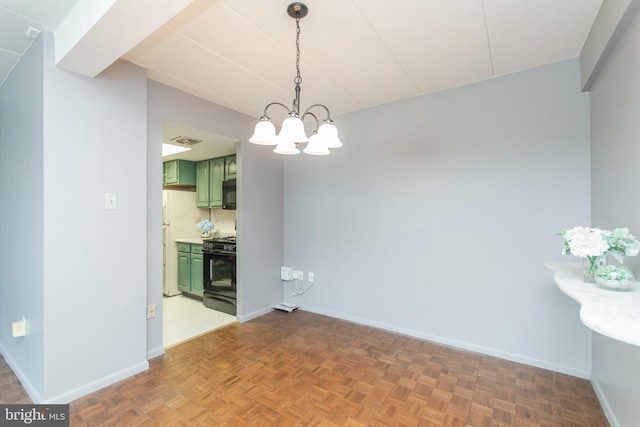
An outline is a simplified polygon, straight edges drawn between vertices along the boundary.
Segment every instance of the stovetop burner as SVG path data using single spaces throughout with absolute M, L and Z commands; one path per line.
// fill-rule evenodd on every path
M 203 240 L 203 253 L 229 253 L 235 254 L 236 248 L 236 240 L 235 236 L 222 236 L 218 237 L 214 237 L 209 239 Z
M 215 237 L 205 240 L 216 242 L 222 242 L 235 243 L 236 241 L 236 236 L 226 236 L 222 237 Z

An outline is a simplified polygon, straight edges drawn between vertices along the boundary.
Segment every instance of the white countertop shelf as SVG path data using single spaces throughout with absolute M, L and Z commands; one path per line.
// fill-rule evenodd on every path
M 633 290 L 627 291 L 614 291 L 602 289 L 594 283 L 584 283 L 582 273 L 582 264 L 578 262 L 549 262 L 544 265 L 554 271 L 554 280 L 561 290 L 581 305 L 580 317 L 583 324 L 596 332 L 614 339 L 634 345 L 640 346 L 640 284 L 635 281 Z

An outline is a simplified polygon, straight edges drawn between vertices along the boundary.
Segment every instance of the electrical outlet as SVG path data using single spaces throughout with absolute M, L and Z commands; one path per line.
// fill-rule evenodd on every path
M 22 337 L 26 335 L 26 321 L 23 317 L 23 319 L 12 323 L 12 337 Z
M 308 275 L 308 281 L 310 282 L 314 282 L 314 274 L 313 272 L 309 272 Z
M 291 267 L 282 266 L 281 269 L 281 280 L 288 281 L 290 281 L 294 279 L 293 274 L 294 273 Z
M 156 317 L 156 305 L 154 304 L 150 304 L 147 308 L 147 319 L 151 319 Z

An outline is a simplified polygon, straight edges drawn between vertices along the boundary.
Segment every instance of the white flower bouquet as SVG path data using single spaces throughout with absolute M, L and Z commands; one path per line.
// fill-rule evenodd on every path
M 588 228 L 579 226 L 568 230 L 564 230 L 558 234 L 565 238 L 565 243 L 563 249 L 563 255 L 569 254 L 584 258 L 602 256 L 609 250 L 609 246 L 604 237 L 605 233 L 603 230 L 595 228 Z
M 637 256 L 640 252 L 640 242 L 631 234 L 627 228 L 617 228 L 612 231 L 605 230 L 597 228 L 591 228 L 578 226 L 571 229 L 565 229 L 559 233 L 565 240 L 562 253 L 565 255 L 571 254 L 585 259 L 589 262 L 585 266 L 585 278 L 595 281 L 595 277 L 596 270 L 606 264 L 606 254 L 610 253 L 616 260 L 622 263 L 624 256 Z
M 196 228 L 201 231 L 202 234 L 207 234 L 213 230 L 215 225 L 208 220 L 204 220 L 196 224 Z

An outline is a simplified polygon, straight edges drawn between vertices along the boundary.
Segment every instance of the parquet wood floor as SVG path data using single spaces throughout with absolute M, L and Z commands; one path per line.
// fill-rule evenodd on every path
M 151 361 L 150 369 L 71 403 L 71 426 L 79 426 L 447 426 L 458 427 L 513 426 L 577 427 L 609 426 L 589 381 L 491 357 L 459 350 L 357 324 L 302 311 L 289 314 L 274 312 L 245 323 L 235 323 L 168 350 L 166 354 Z
M 28 395 L 25 391 L 20 382 L 2 356 L 0 356 L 0 403 L 9 404 L 30 404 L 32 402 Z

